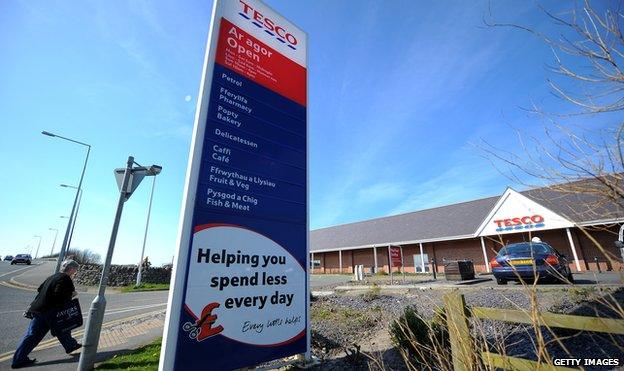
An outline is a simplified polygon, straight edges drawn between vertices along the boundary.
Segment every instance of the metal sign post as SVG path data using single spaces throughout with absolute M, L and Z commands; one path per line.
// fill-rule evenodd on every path
M 392 271 L 393 265 L 392 255 L 391 251 L 392 247 L 390 246 L 388 246 L 388 266 L 390 277 L 390 284 L 393 285 L 393 269 Z
M 136 286 L 141 286 L 142 271 L 144 255 L 149 224 L 150 219 L 153 196 L 155 185 L 156 177 L 154 177 L 150 194 L 148 209 L 147 219 L 145 229 L 143 242 L 140 261 L 139 261 L 137 277 L 136 282 Z
M 149 175 L 156 176 L 160 171 L 161 167 L 153 165 L 150 168 L 140 167 L 133 168 L 134 160 L 134 156 L 128 156 L 127 165 L 125 169 L 115 169 L 116 176 L 122 172 L 121 182 L 118 181 L 120 193 L 105 262 L 102 268 L 102 272 L 97 296 L 95 298 L 91 304 L 88 316 L 85 333 L 83 339 L 83 350 L 80 356 L 78 370 L 83 371 L 92 370 L 94 363 L 98 345 L 106 304 L 105 294 L 111 262 L 123 209 L 124 203 L 129 198 L 131 193 L 136 189 L 145 175 Z
M 98 346 L 102 323 L 106 306 L 106 300 L 104 295 L 108 279 L 108 275 L 113 253 L 124 204 L 126 200 L 126 190 L 129 183 L 134 158 L 129 156 L 127 162 L 127 167 L 125 168 L 117 206 L 117 209 L 112 230 L 105 262 L 102 268 L 102 272 L 99 287 L 98 294 L 93 301 L 90 308 L 86 326 L 86 330 L 83 339 L 83 349 L 80 356 L 78 370 L 85 371 L 92 370 Z

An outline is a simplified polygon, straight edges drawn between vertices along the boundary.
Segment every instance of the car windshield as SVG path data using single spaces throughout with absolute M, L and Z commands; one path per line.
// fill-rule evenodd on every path
M 526 255 L 528 256 L 538 254 L 551 253 L 552 251 L 549 245 L 541 243 L 518 243 L 512 244 L 506 246 L 501 249 L 498 255 L 500 256 L 509 255 Z
M 20 254 L 15 257 L 21 258 L 25 258 L 28 256 L 25 254 Z

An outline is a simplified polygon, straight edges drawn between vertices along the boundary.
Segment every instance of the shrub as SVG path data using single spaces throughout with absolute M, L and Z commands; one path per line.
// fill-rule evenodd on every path
M 391 323 L 390 328 L 391 337 L 394 343 L 399 349 L 409 363 L 415 361 L 419 363 L 431 364 L 434 357 L 438 358 L 445 357 L 449 347 L 448 330 L 446 326 L 445 315 L 443 310 L 437 310 L 432 320 L 428 321 L 421 316 L 415 308 L 407 307 L 404 311 L 403 315 Z
M 71 259 L 75 260 L 79 264 L 100 264 L 101 260 L 100 254 L 94 252 L 88 249 L 81 250 L 79 249 L 69 249 L 65 254 L 65 259 Z M 58 252 L 51 255 L 45 255 L 41 258 L 58 258 Z
M 75 260 L 78 264 L 100 264 L 101 260 L 100 255 L 88 249 L 81 250 L 79 249 L 68 249 L 65 255 L 65 259 L 71 259 Z M 58 253 L 56 255 L 58 258 Z
M 380 288 L 377 284 L 373 284 L 371 288 L 366 292 L 362 295 L 362 300 L 365 302 L 371 302 L 379 298 L 381 289 Z

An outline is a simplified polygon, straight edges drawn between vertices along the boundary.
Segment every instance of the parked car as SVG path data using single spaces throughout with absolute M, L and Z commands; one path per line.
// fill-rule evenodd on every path
M 502 248 L 494 259 L 490 263 L 492 268 L 492 272 L 495 277 L 498 284 L 503 285 L 510 281 L 533 281 L 536 279 L 563 281 L 573 283 L 573 277 L 569 266 L 569 262 L 565 256 L 548 244 L 543 242 L 524 242 L 506 245 Z
M 4 261 L 11 261 L 13 260 L 13 256 L 9 255 L 7 255 L 4 257 Z
M 17 254 L 13 260 L 11 261 L 11 265 L 18 264 L 25 264 L 30 265 L 32 260 L 32 259 L 31 255 L 27 254 Z

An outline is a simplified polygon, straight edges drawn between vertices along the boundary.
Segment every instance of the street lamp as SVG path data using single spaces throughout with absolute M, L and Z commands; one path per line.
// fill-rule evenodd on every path
M 77 187 L 70 185 L 64 184 L 60 184 L 61 187 L 68 188 L 76 189 L 78 191 L 79 195 L 78 203 L 77 203 L 75 215 L 72 222 L 70 235 L 67 244 L 67 248 L 64 250 L 66 251 L 70 249 L 72 239 L 75 228 L 77 218 L 81 201 L 82 194 L 82 190 Z
M 71 218 L 68 216 L 59 216 L 60 219 L 69 219 Z M 70 221 L 68 220 L 68 228 L 69 226 Z M 61 245 L 61 249 L 62 251 L 62 247 Z M 59 250 L 59 254 L 60 256 L 60 252 Z M 58 257 L 57 258 L 58 260 Z
M 49 228 L 50 231 L 55 231 L 55 236 L 53 242 L 52 248 L 51 249 L 50 256 L 52 256 L 55 245 L 56 240 L 58 235 L 58 229 L 53 228 Z
M 83 347 L 80 357 L 78 368 L 81 371 L 91 370 L 95 361 L 102 323 L 106 306 L 105 291 L 108 279 L 108 275 L 116 240 L 124 204 L 138 186 L 142 179 L 146 176 L 155 176 L 160 173 L 162 167 L 157 165 L 146 167 L 141 166 L 135 162 L 133 156 L 129 156 L 127 161 L 126 168 L 122 169 L 116 169 L 115 173 L 119 187 L 120 193 L 117 208 L 105 261 L 102 270 L 98 294 L 92 302 L 90 307 L 82 343 Z M 135 164 L 139 166 L 134 167 Z
M 60 270 L 60 265 L 64 258 L 65 253 L 67 249 L 70 236 L 70 229 L 73 225 L 73 221 L 75 217 L 76 211 L 79 195 L 79 191 L 81 188 L 90 152 L 91 146 L 88 144 L 81 142 L 45 131 L 42 131 L 42 134 L 47 136 L 59 138 L 67 141 L 81 145 L 87 147 L 87 151 L 85 160 L 81 175 L 70 216 L 70 218 L 59 254 L 55 271 L 57 274 Z
M 150 218 L 153 195 L 155 186 L 156 176 L 153 177 L 153 181 L 150 194 L 146 224 L 145 228 L 144 237 L 142 248 L 141 257 L 139 262 L 136 282 L 136 286 L 141 286 L 142 270 L 143 262 L 147 236 Z M 162 170 L 162 166 L 151 170 L 155 176 Z
M 39 239 L 36 252 L 35 256 L 35 260 L 37 258 L 39 249 L 41 244 L 42 237 L 39 235 L 35 235 L 32 237 L 38 238 L 39 238 Z

